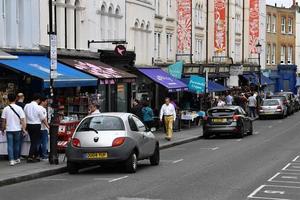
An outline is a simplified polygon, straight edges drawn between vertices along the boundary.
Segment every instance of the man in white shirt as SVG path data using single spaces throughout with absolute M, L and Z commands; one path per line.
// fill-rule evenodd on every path
M 248 104 L 250 115 L 250 117 L 256 118 L 256 113 L 255 115 L 257 105 L 257 101 L 255 96 L 254 95 L 253 93 L 248 99 Z
M 47 121 L 48 116 L 46 108 L 47 108 L 48 104 L 47 98 L 43 97 L 41 98 L 40 107 L 42 111 L 44 116 L 45 116 L 45 120 L 44 123 L 41 124 L 41 133 L 40 138 L 41 142 L 40 149 L 40 157 L 44 160 L 48 159 L 48 138 L 49 128 L 48 119 Z
M 3 121 L 2 126 L 2 133 L 6 133 L 7 139 L 7 149 L 8 153 L 9 163 L 12 166 L 21 162 L 20 157 L 21 154 L 20 149 L 20 145 L 22 137 L 22 130 L 24 134 L 25 133 L 26 133 L 25 113 L 21 107 L 15 104 L 16 96 L 17 95 L 12 94 L 8 94 L 8 99 L 10 103 L 9 105 L 5 107 L 2 113 L 1 117 Z
M 38 104 L 40 103 L 41 95 L 37 94 L 35 94 L 32 102 L 26 105 L 24 109 L 27 121 L 27 128 L 29 133 L 31 144 L 29 152 L 29 154 L 27 162 L 31 163 L 34 162 L 38 162 L 40 161 L 39 156 L 40 138 L 41 124 L 43 123 L 47 124 L 45 122 L 46 118 Z
M 100 106 L 96 103 L 91 103 L 89 106 L 89 112 L 88 110 L 89 115 L 91 115 L 100 114 L 99 107 Z
M 226 101 L 227 106 L 228 105 L 232 105 L 233 103 L 233 98 L 230 94 L 229 92 L 225 99 Z
M 166 126 L 166 132 L 167 134 L 166 139 L 170 141 L 172 137 L 173 133 L 173 124 L 176 119 L 176 111 L 174 105 L 170 103 L 170 99 L 168 98 L 165 99 L 165 104 L 161 107 L 160 114 L 160 120 L 161 122 L 164 118 L 165 128 Z

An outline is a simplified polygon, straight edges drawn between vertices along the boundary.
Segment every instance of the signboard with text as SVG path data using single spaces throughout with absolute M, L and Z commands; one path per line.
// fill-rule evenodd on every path
M 192 91 L 196 92 L 197 94 L 204 93 L 205 91 L 205 87 L 206 83 L 205 78 L 199 76 L 193 75 L 190 78 L 190 80 L 188 86 L 189 90 Z

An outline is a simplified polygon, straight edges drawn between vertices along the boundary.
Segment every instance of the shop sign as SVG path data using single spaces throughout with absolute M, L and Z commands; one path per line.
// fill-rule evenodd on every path
M 50 61 L 51 59 L 50 66 L 50 78 L 52 79 L 56 79 L 58 75 L 57 74 L 57 38 L 55 34 L 51 34 L 50 37 Z
M 115 48 L 115 53 L 120 56 L 124 56 L 126 52 L 126 47 L 123 45 L 117 45 Z
M 251 54 L 255 54 L 257 53 L 257 49 L 256 46 L 259 40 L 259 33 L 260 29 L 259 28 L 260 22 L 259 17 L 260 19 L 260 13 L 259 6 L 260 0 L 250 0 L 250 6 L 249 4 L 250 9 L 249 18 L 249 46 L 250 52 Z
M 226 8 L 225 4 L 226 4 L 225 0 L 215 0 L 214 3 L 214 44 L 215 52 L 219 54 L 224 54 L 226 49 Z
M 177 44 L 177 48 L 179 53 L 190 53 L 192 41 L 191 32 L 192 34 L 192 0 L 177 0 L 177 11 L 178 15 L 177 28 L 177 39 L 178 37 Z
M 243 75 L 243 65 L 232 65 L 234 66 L 230 66 L 230 76 L 234 76 Z
M 169 66 L 168 69 L 168 73 L 172 76 L 178 79 L 181 79 L 182 77 L 183 63 L 182 61 L 178 61 L 180 62 L 176 62 L 175 64 Z
M 197 94 L 204 93 L 205 89 L 206 82 L 205 78 L 199 76 L 193 75 L 192 75 L 189 82 L 188 87 L 190 91 L 195 91 Z

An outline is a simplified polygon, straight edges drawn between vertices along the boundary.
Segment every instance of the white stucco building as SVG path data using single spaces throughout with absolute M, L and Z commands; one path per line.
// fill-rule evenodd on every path
M 152 60 L 154 56 L 154 17 L 155 13 L 154 4 L 154 0 L 126 0 L 126 36 L 125 38 L 128 43 L 127 50 L 131 50 L 135 51 L 136 55 L 136 65 L 145 65 L 152 66 Z
M 0 48 L 21 49 L 39 49 L 39 37 L 37 37 L 39 34 L 39 0 L 0 0 Z

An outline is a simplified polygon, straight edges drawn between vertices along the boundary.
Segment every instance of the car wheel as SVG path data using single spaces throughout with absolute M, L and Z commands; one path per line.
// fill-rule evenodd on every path
M 125 168 L 127 173 L 135 173 L 137 169 L 137 155 L 134 151 L 126 161 L 125 164 Z
M 203 131 L 203 138 L 205 139 L 209 139 L 210 138 L 210 134 L 206 131 Z
M 250 131 L 249 129 L 248 135 L 253 135 L 253 123 L 251 121 L 250 126 Z
M 156 147 L 153 155 L 149 158 L 150 162 L 150 163 L 152 166 L 156 166 L 159 165 L 160 159 L 160 154 L 159 145 L 156 145 Z
M 69 174 L 77 174 L 79 170 L 78 164 L 71 162 L 68 161 L 67 164 L 67 170 Z
M 240 131 L 237 135 L 238 138 L 243 138 L 244 137 L 245 129 L 244 131 L 244 127 L 242 124 Z

